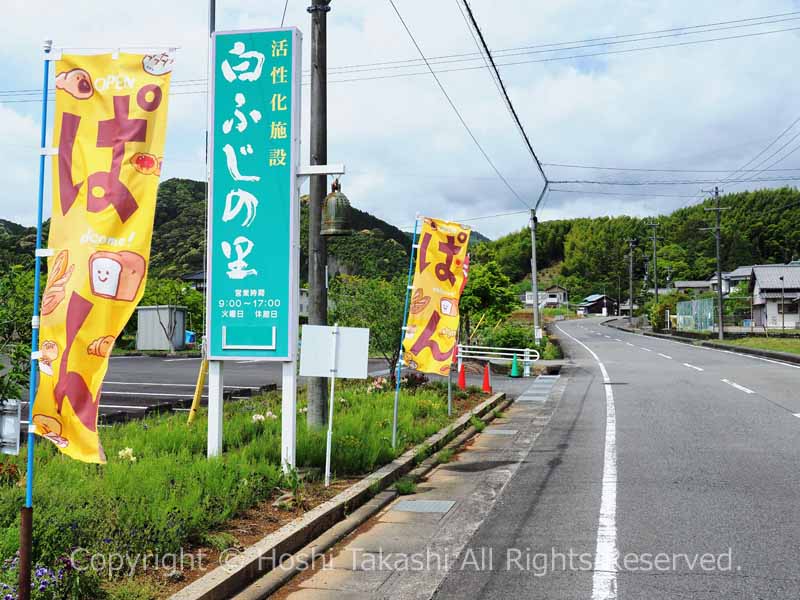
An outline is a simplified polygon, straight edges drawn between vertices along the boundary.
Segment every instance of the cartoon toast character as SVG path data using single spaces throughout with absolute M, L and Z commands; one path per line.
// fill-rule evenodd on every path
M 99 251 L 91 255 L 90 260 L 91 291 L 95 296 L 117 300 L 131 302 L 135 299 L 145 276 L 146 262 L 144 258 L 138 254 L 129 251 L 113 252 Z

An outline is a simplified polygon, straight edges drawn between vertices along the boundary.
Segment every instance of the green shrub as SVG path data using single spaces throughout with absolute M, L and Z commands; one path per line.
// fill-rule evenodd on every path
M 451 448 L 443 448 L 437 455 L 437 461 L 440 463 L 447 463 L 451 461 L 455 453 L 455 451 Z
M 402 478 L 395 482 L 395 488 L 399 495 L 410 495 L 416 493 L 417 485 L 415 481 L 409 478 Z
M 486 423 L 475 415 L 471 416 L 469 421 L 471 426 L 476 429 L 477 432 L 481 432 L 486 428 Z

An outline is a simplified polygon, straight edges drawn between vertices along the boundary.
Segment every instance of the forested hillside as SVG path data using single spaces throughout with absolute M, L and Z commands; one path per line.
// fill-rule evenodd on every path
M 659 242 L 658 259 L 659 281 L 662 286 L 668 272 L 672 279 L 707 279 L 715 272 L 716 264 L 713 234 L 700 228 L 711 226 L 714 214 L 704 209 L 713 205 L 712 200 L 680 209 L 670 214 L 644 219 L 625 216 L 540 222 L 537 231 L 537 256 L 540 270 L 550 268 L 552 282 L 566 285 L 574 298 L 605 289 L 614 296 L 621 285 L 624 298 L 628 276 L 627 239 L 640 239 L 640 248 L 636 251 L 635 277 L 642 280 L 645 270 L 645 260 L 652 256 L 651 230 L 646 223 L 654 221 L 659 224 L 658 235 L 664 239 Z M 731 208 L 723 212 L 721 250 L 723 270 L 730 270 L 738 266 L 762 263 L 785 262 L 800 256 L 800 193 L 792 187 L 724 195 L 720 203 Z M 530 233 L 527 228 L 487 243 L 478 245 L 472 255 L 476 261 L 495 260 L 514 283 L 530 276 Z

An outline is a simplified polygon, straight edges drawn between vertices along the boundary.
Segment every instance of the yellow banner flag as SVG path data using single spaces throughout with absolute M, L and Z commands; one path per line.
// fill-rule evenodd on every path
M 133 313 L 144 292 L 166 128 L 168 93 L 174 57 L 168 53 L 149 55 L 121 53 L 117 55 L 64 55 L 56 64 L 56 106 L 53 144 L 59 148 L 53 171 L 53 205 L 48 246 L 54 253 L 48 260 L 48 274 L 41 307 L 39 378 L 32 425 L 36 433 L 52 441 L 65 454 L 82 462 L 105 463 L 106 459 L 97 431 L 100 391 L 114 342 Z
M 459 301 L 466 275 L 466 261 L 470 230 L 457 223 L 425 218 L 419 239 L 419 245 L 404 341 L 404 364 L 422 372 L 442 374 L 448 374 L 456 341 L 459 324 Z

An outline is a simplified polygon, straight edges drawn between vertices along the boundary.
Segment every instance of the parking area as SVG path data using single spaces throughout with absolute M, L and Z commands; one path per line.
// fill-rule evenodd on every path
M 169 358 L 138 356 L 113 356 L 102 389 L 100 399 L 100 426 L 107 425 L 156 412 L 175 411 L 189 411 L 201 362 L 201 358 Z M 281 363 L 248 360 L 248 361 L 226 361 L 224 368 L 224 383 L 226 398 L 235 401 L 255 394 L 262 390 L 277 389 L 281 382 Z M 387 374 L 386 361 L 371 358 L 369 368 L 371 376 Z M 27 427 L 28 403 L 22 402 L 23 427 Z M 207 405 L 207 384 L 202 395 L 201 406 Z

